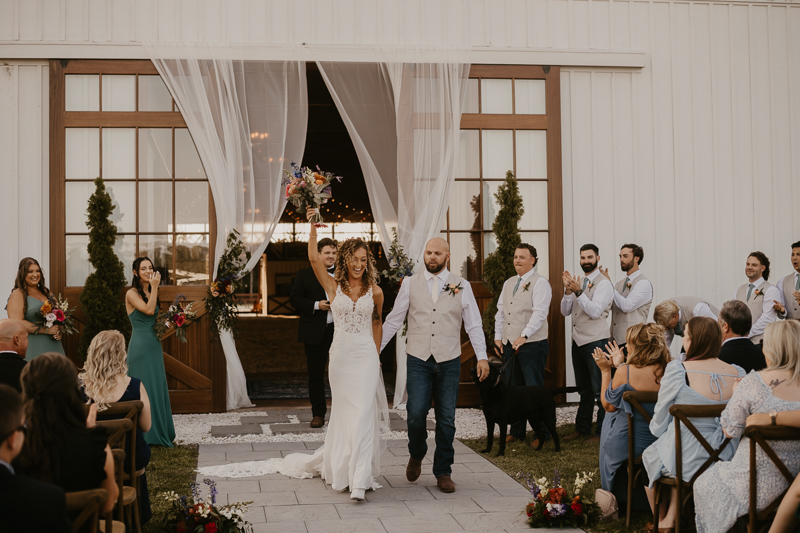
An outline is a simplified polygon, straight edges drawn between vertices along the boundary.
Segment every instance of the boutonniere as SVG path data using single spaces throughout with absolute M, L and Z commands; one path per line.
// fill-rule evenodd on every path
M 589 281 L 586 286 L 586 289 L 591 289 L 594 285 L 592 281 Z
M 459 291 L 463 289 L 461 282 L 457 285 L 451 284 L 445 284 L 442 290 L 442 292 L 446 292 L 450 294 L 452 296 L 454 296 L 459 293 Z
M 762 298 L 764 294 L 764 290 L 762 289 L 756 289 L 753 294 L 754 294 L 754 298 L 760 296 L 762 296 Z
M 523 292 L 527 292 L 528 291 L 531 284 L 531 282 L 527 282 L 523 287 Z
M 625 286 L 629 289 L 631 289 L 632 285 L 632 283 L 630 282 L 626 283 Z

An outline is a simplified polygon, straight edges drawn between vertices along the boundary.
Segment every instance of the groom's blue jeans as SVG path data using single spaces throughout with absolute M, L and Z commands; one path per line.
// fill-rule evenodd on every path
M 432 355 L 425 361 L 411 355 L 407 355 L 407 389 L 408 397 L 407 406 L 409 442 L 409 453 L 412 458 L 423 460 L 427 452 L 427 438 L 426 419 L 433 399 L 436 422 L 435 437 L 436 446 L 433 464 L 433 474 L 437 477 L 451 475 L 454 456 L 453 442 L 455 434 L 455 412 L 458 394 L 461 362 L 459 357 L 442 363 L 437 363 Z

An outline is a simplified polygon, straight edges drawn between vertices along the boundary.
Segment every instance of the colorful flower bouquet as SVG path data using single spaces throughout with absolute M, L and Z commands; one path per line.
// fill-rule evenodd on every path
M 242 284 L 240 280 L 240 276 L 251 257 L 250 253 L 239 237 L 239 233 L 234 229 L 228 234 L 226 249 L 220 258 L 217 268 L 217 276 L 209 288 L 208 295 L 205 299 L 206 308 L 210 315 L 214 325 L 213 333 L 217 335 L 222 331 L 231 331 L 232 334 L 236 335 L 236 322 L 238 318 L 238 311 L 236 305 L 236 293 L 242 290 Z
M 57 298 L 51 295 L 44 303 L 37 314 L 37 334 L 40 329 L 48 329 L 55 325 L 61 327 L 61 336 L 77 333 L 75 321 L 72 317 L 76 307 L 70 308 L 68 300 L 59 294 Z
M 591 501 L 587 496 L 581 494 L 582 488 L 591 483 L 596 472 L 587 473 L 577 473 L 572 496 L 562 486 L 559 470 L 555 470 L 551 485 L 546 477 L 537 480 L 528 474 L 518 473 L 517 478 L 524 479 L 534 499 L 526 506 L 525 510 L 528 517 L 527 523 L 532 528 L 570 527 L 574 528 L 584 526 L 590 521 L 600 517 L 600 509 L 596 502 Z
M 192 311 L 192 303 L 183 303 L 187 300 L 184 295 L 179 293 L 166 312 L 161 312 L 154 326 L 154 330 L 160 341 L 169 329 L 175 328 L 175 336 L 183 343 L 187 342 L 185 328 L 194 321 L 197 317 L 196 313 Z
M 294 205 L 298 213 L 303 214 L 309 208 L 318 208 L 332 197 L 331 183 L 334 179 L 340 182 L 342 178 L 329 172 L 323 172 L 317 167 L 316 171 L 306 167 L 300 167 L 292 161 L 292 171 L 284 170 L 286 175 L 283 181 L 285 188 L 285 199 Z M 317 213 L 310 221 L 317 227 L 325 227 L 321 214 Z
M 192 497 L 179 495 L 174 492 L 164 493 L 160 495 L 171 504 L 166 516 L 165 521 L 169 531 L 174 531 L 178 533 L 235 533 L 252 532 L 252 527 L 243 517 L 252 501 L 240 502 L 217 507 L 216 500 L 217 491 L 215 482 L 205 478 L 204 483 L 209 486 L 209 502 L 204 502 L 199 491 L 199 485 L 193 481 L 190 485 L 192 489 Z
M 395 293 L 398 292 L 405 277 L 413 276 L 413 271 L 415 264 L 414 260 L 407 256 L 402 245 L 398 242 L 397 227 L 392 227 L 393 238 L 387 256 L 390 268 L 382 271 L 381 274 L 384 278 L 393 282 L 391 286 Z M 401 335 L 406 337 L 408 324 L 407 317 L 404 320 L 403 328 Z

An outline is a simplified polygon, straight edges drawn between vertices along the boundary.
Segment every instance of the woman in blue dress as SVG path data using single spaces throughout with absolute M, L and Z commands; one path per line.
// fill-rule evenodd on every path
M 60 327 L 55 325 L 49 328 L 40 327 L 35 324 L 42 318 L 37 316 L 44 303 L 50 298 L 51 294 L 45 283 L 45 277 L 37 260 L 30 257 L 25 257 L 20 262 L 14 288 L 8 300 L 7 308 L 8 318 L 23 321 L 28 332 L 28 346 L 25 360 L 29 361 L 43 353 L 52 352 L 65 355 L 61 340 Z
M 634 456 L 638 457 L 655 440 L 644 417 L 622 398 L 626 391 L 659 391 L 661 379 L 671 358 L 669 350 L 665 343 L 664 328 L 653 323 L 632 325 L 626 332 L 627 364 L 622 362 L 625 355 L 615 342 L 607 346 L 608 354 L 598 348 L 593 355 L 602 375 L 602 388 L 605 392 L 601 397 L 602 404 L 607 413 L 602 426 L 599 460 L 602 488 L 613 493 L 619 502 L 627 502 L 627 471 L 622 467 L 628 458 L 628 413 L 634 416 Z M 639 486 L 631 503 L 636 509 L 647 509 L 648 504 L 643 489 Z M 655 404 L 648 403 L 641 406 L 652 416 Z M 617 373 L 612 377 L 611 369 L 616 363 Z
M 683 345 L 686 353 L 684 362 L 674 361 L 668 364 L 662 381 L 658 399 L 650 425 L 650 430 L 657 440 L 643 452 L 642 459 L 650 483 L 646 490 L 652 510 L 654 506 L 654 482 L 662 476 L 675 478 L 677 472 L 676 460 L 675 427 L 668 409 L 675 404 L 702 405 L 726 404 L 732 395 L 735 381 L 745 376 L 745 371 L 740 367 L 728 364 L 718 359 L 722 341 L 721 329 L 716 320 L 706 317 L 693 317 L 684 330 Z M 689 480 L 709 457 L 697 439 L 687 430 L 681 430 L 682 461 L 682 477 L 684 481 Z M 718 418 L 693 418 L 692 423 L 713 448 L 718 448 L 725 438 Z M 674 487 L 667 504 L 663 500 L 659 510 L 659 531 L 669 531 L 674 528 L 677 506 Z M 721 461 L 728 461 L 733 456 L 739 439 L 734 439 L 720 455 Z

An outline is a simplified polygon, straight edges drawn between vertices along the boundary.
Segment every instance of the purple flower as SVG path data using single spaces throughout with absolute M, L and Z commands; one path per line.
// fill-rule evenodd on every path
M 202 497 L 200 496 L 199 489 L 199 485 L 195 482 L 191 482 L 190 485 L 192 492 L 193 500 L 195 504 L 202 502 Z
M 561 485 L 561 479 L 560 472 L 558 469 L 554 469 L 553 483 L 553 487 L 560 487 Z
M 216 496 L 218 493 L 215 481 L 208 479 L 204 479 L 204 483 L 209 486 L 209 492 L 212 506 L 216 504 Z

